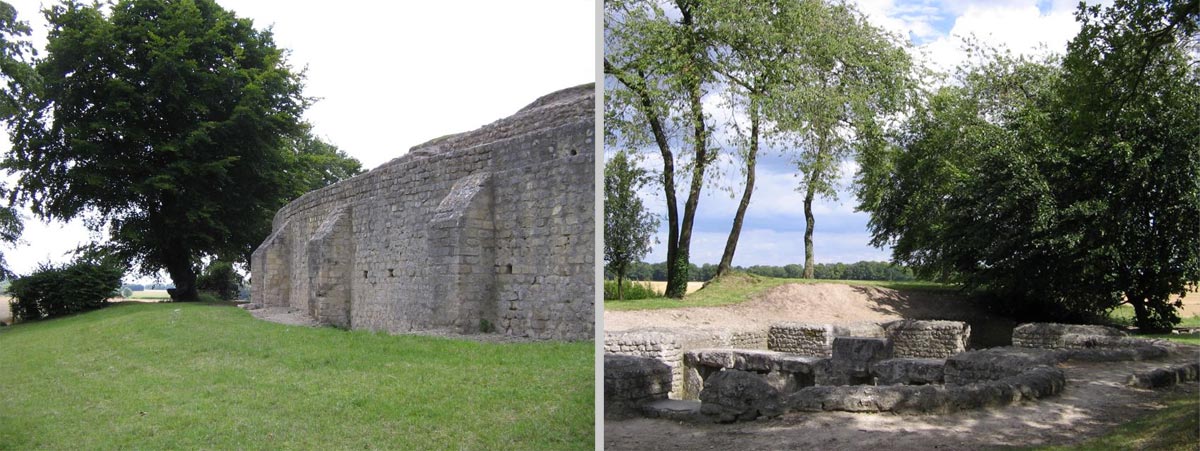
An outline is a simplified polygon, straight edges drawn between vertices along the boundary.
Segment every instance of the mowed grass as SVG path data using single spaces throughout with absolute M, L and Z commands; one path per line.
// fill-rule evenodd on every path
M 1116 450 L 1138 450 L 1195 451 L 1200 443 L 1200 399 L 1192 394 L 1168 402 L 1165 408 L 1158 410 L 1116 427 L 1105 435 L 1077 445 L 1035 448 L 1044 451 L 1083 450 L 1105 451 Z
M 1127 304 L 1122 304 L 1109 313 L 1109 318 L 1120 324 L 1127 325 L 1134 325 L 1135 313 L 1133 307 Z M 1200 314 L 1189 316 L 1181 315 L 1181 322 L 1175 326 L 1184 328 L 1200 327 Z
M 261 321 L 234 307 L 198 304 L 125 303 L 77 316 L 0 328 L 0 449 L 594 449 L 593 343 L 589 342 L 499 344 L 280 325 Z
M 955 286 L 929 282 L 905 282 L 805 279 L 775 278 L 746 274 L 734 274 L 718 280 L 712 281 L 696 292 L 688 294 L 681 300 L 661 297 L 627 301 L 619 301 L 609 300 L 604 302 L 604 309 L 613 311 L 632 310 L 646 310 L 693 307 L 709 307 L 735 304 L 747 301 L 762 292 L 782 285 L 795 283 L 804 284 L 831 283 L 861 286 L 874 286 L 899 290 L 952 291 Z

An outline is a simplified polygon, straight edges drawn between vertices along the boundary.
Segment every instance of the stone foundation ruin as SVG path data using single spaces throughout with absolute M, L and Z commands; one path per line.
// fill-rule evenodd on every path
M 327 325 L 402 333 L 477 333 L 494 331 L 505 335 L 543 339 L 591 339 L 594 328 L 594 86 L 589 84 L 548 94 L 511 116 L 470 132 L 434 139 L 369 172 L 306 194 L 285 206 L 275 215 L 272 234 L 252 254 L 252 302 L 264 308 L 286 309 Z
M 605 394 L 606 410 L 613 404 L 614 418 L 636 414 L 694 420 L 701 417 L 724 423 L 776 416 L 789 411 L 820 411 L 945 413 L 966 409 L 1004 405 L 1056 395 L 1067 385 L 1064 372 L 1056 366 L 1066 361 L 1138 361 L 1165 357 L 1176 348 L 1167 341 L 1131 338 L 1111 327 L 1050 324 L 1024 324 L 1013 330 L 1013 346 L 968 351 L 969 326 L 951 321 L 901 321 L 857 329 L 879 336 L 840 336 L 853 328 L 828 325 L 780 324 L 769 327 L 768 350 L 730 348 L 682 349 L 671 334 L 639 335 L 643 338 L 673 343 L 673 355 L 680 354 L 682 377 L 672 377 L 671 384 L 682 384 L 683 390 L 662 389 L 670 363 L 659 361 L 649 353 L 626 365 L 623 373 L 610 375 L 606 367 L 606 388 L 654 380 L 657 395 L 636 402 L 620 391 Z M 1200 362 L 1132 374 L 1128 384 L 1140 387 L 1159 387 L 1198 379 Z M 700 399 L 686 407 L 666 402 L 664 392 L 678 399 Z M 627 331 L 611 345 L 606 337 L 606 351 L 622 348 L 618 344 L 631 342 Z

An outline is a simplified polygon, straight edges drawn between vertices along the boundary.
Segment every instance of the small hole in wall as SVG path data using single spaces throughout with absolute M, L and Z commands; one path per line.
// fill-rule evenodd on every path
M 391 277 L 395 277 L 394 273 L 394 269 L 389 268 L 388 271 L 388 276 Z
M 368 276 L 368 271 L 364 270 L 363 273 L 363 277 L 365 280 Z
M 512 265 L 510 264 L 506 264 L 502 269 L 502 273 L 505 274 L 511 274 L 512 272 Z
M 570 155 L 573 156 L 579 155 L 578 154 L 578 150 L 576 149 L 571 149 L 570 151 Z

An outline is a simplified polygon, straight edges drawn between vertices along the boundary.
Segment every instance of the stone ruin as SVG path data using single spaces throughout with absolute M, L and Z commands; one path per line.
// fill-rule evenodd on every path
M 252 260 L 252 302 L 264 308 L 283 309 L 306 316 L 320 324 L 397 333 L 441 333 L 468 334 L 494 331 L 505 335 L 541 339 L 591 339 L 594 328 L 594 242 L 595 106 L 594 85 L 588 84 L 548 94 L 511 116 L 470 132 L 434 139 L 371 171 L 306 194 L 282 208 L 274 217 L 272 234 L 255 250 Z
M 782 324 L 771 326 L 767 340 L 769 349 L 720 348 L 679 350 L 682 378 L 676 378 L 670 363 L 658 360 L 651 352 L 638 355 L 605 354 L 605 415 L 610 418 L 640 415 L 688 420 L 704 418 L 725 422 L 771 417 L 790 411 L 821 411 L 941 413 L 1034 400 L 1059 393 L 1066 385 L 1065 375 L 1056 365 L 1068 361 L 1122 361 L 1155 359 L 1167 356 L 1174 346 L 1165 341 L 1132 338 L 1113 328 L 1040 323 L 1020 325 L 1013 331 L 1013 346 L 968 351 L 969 326 L 951 321 L 903 321 L 880 325 L 878 337 L 842 336 L 853 328 L 832 325 Z M 1200 362 L 1131 374 L 1129 385 L 1151 388 L 1198 380 Z M 627 333 L 613 337 L 613 350 L 634 342 Z M 670 335 L 660 332 L 655 335 L 641 335 L 643 350 L 647 339 L 662 339 Z M 869 327 L 858 327 L 859 331 L 873 332 Z M 671 390 L 682 382 L 684 390 Z M 609 372 L 610 361 L 618 370 Z M 606 353 L 611 348 L 606 338 Z M 669 342 L 678 347 L 679 340 Z

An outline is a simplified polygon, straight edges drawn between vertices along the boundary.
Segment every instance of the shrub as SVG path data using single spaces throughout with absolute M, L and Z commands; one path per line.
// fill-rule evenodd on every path
M 221 300 L 229 300 L 237 298 L 242 280 L 241 276 L 235 272 L 231 263 L 224 261 L 216 260 L 209 264 L 197 279 L 197 286 L 198 290 L 211 293 Z
M 22 320 L 35 320 L 72 314 L 106 306 L 109 297 L 120 285 L 123 269 L 116 266 L 82 261 L 77 261 L 67 265 L 58 267 L 43 265 L 30 275 L 13 281 L 9 288 L 9 292 L 13 298 L 12 311 L 14 318 Z
M 663 294 L 652 289 L 648 283 L 625 280 L 624 283 L 624 300 L 634 300 L 658 297 L 662 297 Z M 617 300 L 617 285 L 615 281 L 607 280 L 604 283 L 604 300 Z

